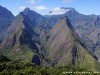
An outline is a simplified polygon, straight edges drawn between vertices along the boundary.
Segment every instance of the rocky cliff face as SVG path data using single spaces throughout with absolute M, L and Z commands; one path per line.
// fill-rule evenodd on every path
M 79 13 L 73 8 L 60 8 L 60 10 L 67 10 L 65 11 L 66 13 L 55 15 L 46 15 L 45 17 L 50 21 L 51 21 L 52 28 L 56 23 L 57 22 L 58 22 L 62 16 L 67 16 L 69 19 L 71 23 L 75 30 L 78 34 L 81 39 L 82 42 L 85 47 L 85 49 L 86 47 L 88 51 L 91 52 L 92 55 L 94 55 L 94 54 L 97 49 L 94 48 L 96 47 L 98 42 L 99 42 L 98 35 L 100 32 L 100 16 L 98 15 L 84 15 Z M 98 59 L 100 59 L 100 57 L 97 56 Z M 70 9 L 70 11 L 66 11 L 69 10 Z M 53 12 L 52 10 L 51 14 Z M 56 11 L 55 13 L 57 13 Z
M 41 49 L 42 45 L 42 44 L 46 38 L 46 35 L 48 30 L 48 26 L 45 26 L 43 28 L 44 23 L 46 25 L 46 24 L 48 25 L 42 15 L 39 14 L 34 12 L 34 11 L 29 10 L 31 9 L 26 8 L 25 10 L 17 15 L 14 20 L 9 27 L 6 34 L 7 34 L 7 36 L 4 40 L 1 46 L 0 53 L 1 53 L 9 58 L 13 60 L 20 60 L 26 62 L 32 62 L 36 64 L 37 65 L 43 64 L 42 63 L 42 59 L 45 63 L 46 61 L 42 58 L 43 56 L 43 54 Z M 38 18 L 37 20 L 37 16 L 39 16 Z M 39 21 L 42 23 L 37 22 Z M 31 16 L 28 15 L 30 14 Z M 41 22 L 40 20 L 41 18 Z
M 5 33 L 5 32 L 10 25 L 14 18 L 14 15 L 7 9 L 1 6 L 0 7 L 0 44 L 2 42 L 6 34 Z
M 94 67 L 95 69 L 95 61 L 96 61 L 94 57 L 93 59 L 93 56 L 84 48 L 79 40 L 80 39 L 72 26 L 69 20 L 65 17 L 66 18 L 61 19 L 54 27 L 51 31 L 49 41 L 48 39 L 49 47 L 49 57 L 51 61 L 53 66 L 56 65 L 60 66 L 63 65 L 61 66 L 68 65 L 72 65 L 80 67 L 80 66 L 86 68 L 86 69 L 90 69 L 91 66 L 92 71 Z
M 100 16 L 98 15 L 84 15 L 79 13 L 73 8 L 62 8 L 59 10 L 66 10 L 65 12 L 67 13 L 62 14 L 58 15 L 60 14 L 56 15 L 50 15 L 44 16 L 51 21 L 51 25 L 54 26 L 57 21 L 63 16 L 66 16 L 70 19 L 71 23 L 75 29 L 79 36 L 83 38 L 83 37 L 88 38 L 94 42 L 92 43 L 96 43 L 98 40 L 98 33 L 100 33 Z M 70 11 L 66 11 L 68 10 L 70 10 Z M 51 14 L 53 12 L 52 10 Z
M 5 56 L 10 59 L 15 60 L 19 60 L 25 62 L 32 62 L 36 64 L 36 65 L 53 66 L 63 66 L 67 65 L 79 67 L 87 69 L 93 71 L 98 71 L 99 69 L 98 63 L 96 57 L 89 52 L 87 48 L 84 44 L 84 42 L 82 42 L 80 38 L 76 32 L 73 26 L 71 25 L 70 20 L 64 15 L 62 15 L 66 17 L 64 17 L 60 19 L 61 16 L 57 18 L 59 19 L 56 25 L 51 29 L 52 21 L 50 23 L 50 20 L 46 19 L 46 18 L 39 14 L 34 11 L 33 11 L 28 8 L 25 9 L 25 10 L 17 15 L 14 20 L 11 24 L 7 30 L 6 34 L 7 34 L 3 42 L 0 46 L 0 54 L 4 55 Z M 95 48 L 96 52 L 98 49 L 99 48 L 98 46 L 100 44 L 97 44 L 97 45 Z M 71 13 L 69 14 L 73 14 L 75 13 L 74 11 Z M 97 52 L 96 55 L 99 56 L 98 52 Z M 74 21 L 76 20 L 74 17 Z M 84 19 L 82 19 L 83 21 L 84 23 Z M 77 12 L 77 14 L 76 17 L 78 14 Z M 99 38 L 99 33 L 98 36 Z

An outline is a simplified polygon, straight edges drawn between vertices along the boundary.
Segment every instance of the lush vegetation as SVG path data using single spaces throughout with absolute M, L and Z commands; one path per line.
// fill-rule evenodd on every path
M 29 63 L 25 64 L 17 62 L 8 62 L 4 63 L 1 63 L 0 66 L 0 73 L 1 71 L 0 75 L 14 75 L 12 74 L 17 75 L 63 75 L 63 72 L 75 72 L 76 71 L 78 72 L 81 71 L 79 72 L 86 71 L 85 69 L 76 68 L 76 69 L 73 67 L 66 66 L 64 67 L 48 67 L 36 66 L 33 64 Z
M 3 56 L 2 55 L 2 60 L 5 59 L 5 60 L 5 61 L 0 62 L 0 75 L 100 75 L 98 73 L 94 73 L 86 70 L 87 69 L 78 68 L 80 67 L 68 66 L 62 66 L 56 67 L 58 66 L 53 67 L 49 67 L 37 66 L 32 63 L 26 63 L 18 61 L 10 61 L 9 59 L 9 62 L 7 58 Z M 89 72 L 91 73 L 85 73 L 85 74 L 81 72 Z M 71 73 L 65 73 L 67 72 L 73 72 Z M 81 73 L 73 73 L 75 72 L 79 72 Z M 6 58 L 7 60 L 6 62 L 6 60 Z

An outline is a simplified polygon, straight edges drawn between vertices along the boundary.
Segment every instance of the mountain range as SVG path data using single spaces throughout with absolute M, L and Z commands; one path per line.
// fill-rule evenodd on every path
M 88 38 L 94 42 L 92 43 L 96 43 L 98 40 L 98 35 L 100 32 L 99 30 L 100 26 L 99 27 L 100 23 L 100 16 L 98 15 L 84 15 L 79 13 L 73 8 L 64 8 L 64 7 L 60 9 L 65 10 L 67 10 L 65 12 L 67 13 L 54 15 L 53 14 L 52 15 L 53 11 L 48 15 L 44 16 L 48 18 L 47 19 L 51 20 L 52 22 L 51 21 L 52 25 L 51 23 L 52 26 L 56 24 L 55 23 L 63 16 L 66 16 L 70 19 L 71 23 L 80 37 L 83 37 Z M 93 35 L 94 33 L 94 37 Z M 67 11 L 68 10 L 70 11 Z
M 55 14 L 57 15 L 51 13 L 54 13 L 54 11 L 51 11 L 49 15 L 45 15 L 46 18 L 51 21 L 51 25 L 52 27 L 58 22 L 61 17 L 66 16 L 68 17 L 71 23 L 75 30 L 78 34 L 82 41 L 84 45 L 88 50 L 90 52 L 92 53 L 90 54 L 94 54 L 94 52 L 97 56 L 99 60 L 100 57 L 98 56 L 100 53 L 99 54 L 100 51 L 97 51 L 96 49 L 97 45 L 100 40 L 99 37 L 100 39 L 99 33 L 100 35 L 100 15 L 92 15 L 94 14 L 90 15 L 84 15 L 79 13 L 73 8 L 65 8 L 63 7 L 60 9 L 66 11 L 62 14 Z M 56 11 L 55 13 L 57 13 Z M 67 11 L 68 10 L 70 11 Z
M 63 66 L 68 65 L 80 67 L 87 69 L 91 71 L 100 71 L 100 66 L 99 62 L 100 58 L 100 41 L 99 28 L 100 23 L 99 19 L 100 17 L 95 15 L 85 15 L 78 13 L 74 8 L 60 8 L 66 10 L 66 11 L 66 13 L 62 14 L 52 15 L 53 12 L 50 12 L 51 15 L 44 15 L 44 16 L 35 12 L 36 11 L 31 10 L 28 8 L 26 8 L 15 17 L 14 16 L 10 14 L 10 17 L 7 23 L 8 24 L 2 24 L 3 22 L 0 24 L 1 29 L 0 33 L 3 32 L 0 35 L 0 36 L 4 35 L 3 36 L 1 40 L 0 50 L 0 54 L 10 59 L 11 60 L 18 60 L 29 63 L 30 62 L 34 63 L 35 65 L 52 66 Z M 0 9 L 5 10 L 6 11 L 2 11 L 2 13 L 12 13 L 3 7 L 0 7 Z M 5 15 L 2 15 L 4 19 L 7 19 Z M 0 20 L 2 20 L 1 16 L 0 15 Z M 6 20 L 4 20 L 4 23 L 6 23 Z M 67 11 L 69 9 L 71 10 Z M 4 26 L 4 30 L 3 28 Z

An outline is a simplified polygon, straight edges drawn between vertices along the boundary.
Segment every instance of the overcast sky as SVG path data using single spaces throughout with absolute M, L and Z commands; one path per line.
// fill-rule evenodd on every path
M 0 0 L 0 5 L 7 8 L 8 9 L 15 15 L 16 15 L 20 12 L 27 7 L 31 8 L 30 9 L 35 11 L 39 13 L 45 15 L 46 13 L 47 15 L 49 11 L 54 10 L 56 11 L 58 8 L 63 7 L 73 7 L 74 8 L 79 12 L 83 14 L 89 15 L 92 14 L 100 15 L 100 7 L 99 9 L 100 5 L 100 0 Z

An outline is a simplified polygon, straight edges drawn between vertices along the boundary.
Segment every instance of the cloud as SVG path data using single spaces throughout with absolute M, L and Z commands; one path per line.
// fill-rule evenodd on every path
M 48 8 L 44 6 L 36 6 L 35 9 L 40 11 L 43 10 L 47 10 Z
M 63 0 L 64 3 L 69 3 L 75 1 L 73 0 Z
M 35 4 L 35 0 L 29 0 L 29 3 L 34 4 Z
M 57 7 L 53 8 L 53 11 L 60 11 L 62 9 L 60 7 Z
M 21 6 L 17 9 L 23 10 L 27 7 L 24 6 Z
M 71 10 L 69 9 L 63 9 L 59 7 L 56 7 L 51 10 L 53 11 L 50 11 L 48 15 L 54 15 L 63 14 Z
M 43 0 L 28 0 L 29 3 L 34 4 L 37 2 L 41 2 Z
M 39 0 L 40 3 L 42 0 Z

